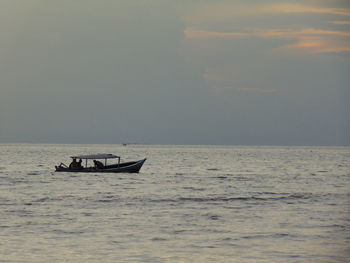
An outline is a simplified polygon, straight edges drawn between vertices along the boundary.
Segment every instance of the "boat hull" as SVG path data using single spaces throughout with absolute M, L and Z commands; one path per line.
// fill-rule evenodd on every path
M 138 173 L 146 159 L 145 159 L 133 162 L 122 163 L 113 165 L 109 165 L 102 168 L 96 168 L 92 167 L 77 169 L 73 169 L 61 166 L 56 166 L 56 172 L 69 172 L 96 173 Z

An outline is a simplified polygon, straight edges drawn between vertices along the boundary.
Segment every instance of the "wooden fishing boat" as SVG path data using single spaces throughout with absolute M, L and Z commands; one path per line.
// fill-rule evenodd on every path
M 70 156 L 73 160 L 71 164 L 68 166 L 63 163 L 55 167 L 57 172 L 79 172 L 108 173 L 138 173 L 146 159 L 146 158 L 142 160 L 122 163 L 120 161 L 121 157 L 111 154 L 96 154 L 94 155 L 84 155 Z M 118 159 L 118 162 L 114 164 L 107 164 L 107 159 Z M 94 164 L 95 165 L 91 166 L 88 161 L 92 159 Z M 99 161 L 97 160 L 104 160 L 104 164 Z M 84 159 L 84 166 L 82 164 Z M 75 160 L 79 159 L 79 161 Z

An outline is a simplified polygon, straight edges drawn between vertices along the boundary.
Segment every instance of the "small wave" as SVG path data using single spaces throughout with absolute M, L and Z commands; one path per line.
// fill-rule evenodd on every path
M 257 192 L 257 194 L 261 194 L 272 195 L 287 195 L 290 193 L 286 193 L 274 192 Z
M 43 197 L 45 198 L 41 198 L 34 201 L 35 202 L 45 202 L 51 199 L 48 197 Z
M 257 239 L 274 238 L 282 238 L 289 237 L 290 235 L 286 233 L 277 233 L 275 234 L 261 234 L 245 236 L 241 237 L 243 239 Z
M 187 230 L 176 230 L 172 232 L 172 233 L 176 235 L 177 234 L 179 234 L 184 233 L 189 231 Z
M 329 228 L 336 229 L 345 230 L 347 227 L 343 225 L 335 224 L 331 224 L 333 225 L 321 225 L 318 227 L 323 228 Z
M 312 197 L 312 194 L 310 193 L 302 193 L 298 194 L 291 194 L 290 196 L 286 196 L 289 197 L 291 199 L 308 199 Z
M 70 195 L 65 195 L 67 196 L 51 197 L 43 197 L 35 200 L 31 202 L 27 202 L 29 203 L 27 204 L 32 203 L 30 204 L 35 203 L 42 203 L 52 201 L 61 201 L 65 199 L 66 198 L 73 197 Z
M 53 230 L 54 233 L 59 234 L 66 234 L 64 235 L 69 234 L 83 234 L 86 232 L 82 231 L 73 231 L 57 230 Z
M 87 216 L 92 216 L 93 214 L 94 213 L 83 212 L 82 215 Z
M 102 200 L 98 200 L 98 202 L 107 203 L 113 202 L 117 200 L 111 199 L 100 199 Z
M 207 189 L 205 188 L 188 187 L 183 187 L 183 189 L 197 191 L 204 191 Z
M 201 197 L 181 197 L 177 199 L 165 199 L 149 200 L 152 202 L 175 202 L 173 203 L 180 202 L 224 202 L 245 201 L 272 201 L 289 200 L 304 199 L 308 199 L 312 197 L 312 195 L 310 194 L 291 194 L 286 196 L 260 197 L 255 196 L 245 197 L 211 197 L 213 198 L 207 197 L 209 198 Z
M 39 175 L 39 173 L 37 172 L 31 172 L 27 173 L 27 175 Z
M 102 197 L 100 198 L 102 199 L 97 200 L 97 202 L 108 203 L 120 201 L 120 200 L 117 196 L 113 195 L 106 195 Z
M 206 214 L 208 215 L 204 215 L 206 216 L 211 220 L 218 220 L 222 217 L 221 216 L 217 215 L 210 214 L 212 215 Z
M 103 197 L 109 199 L 115 198 L 115 196 L 113 195 L 107 195 Z
M 240 239 L 237 237 L 238 238 L 226 237 L 221 240 L 225 242 L 237 241 Z
M 223 197 L 209 198 L 187 198 L 183 197 L 185 198 L 179 198 L 179 201 L 183 201 L 198 202 L 223 202 L 236 201 L 255 200 L 250 197 L 239 197 L 227 198 Z
M 151 241 L 167 241 L 167 239 L 158 237 L 154 237 L 156 238 L 152 238 Z
M 198 249 L 212 249 L 216 248 L 216 246 L 210 245 L 191 245 L 190 247 Z
M 238 176 L 236 176 L 235 179 L 237 181 L 244 181 L 242 182 L 247 181 L 253 181 L 257 180 L 253 177 Z
M 175 203 L 179 201 L 175 199 L 157 199 L 155 200 L 150 200 L 150 202 L 159 203 L 157 202 L 161 203 L 163 202 L 170 203 Z

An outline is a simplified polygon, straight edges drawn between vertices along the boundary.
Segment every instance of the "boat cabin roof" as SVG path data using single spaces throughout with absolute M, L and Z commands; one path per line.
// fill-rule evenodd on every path
M 111 154 L 94 154 L 90 155 L 83 155 L 71 156 L 72 159 L 108 159 L 119 158 L 121 157 Z

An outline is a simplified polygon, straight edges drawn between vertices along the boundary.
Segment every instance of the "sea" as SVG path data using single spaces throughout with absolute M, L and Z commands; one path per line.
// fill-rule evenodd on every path
M 107 262 L 240 262 L 350 262 L 350 147 L 191 146 L 167 145 L 71 145 L 49 144 L 0 144 L 0 262 L 23 263 L 58 262 Z M 138 174 L 56 173 L 54 167 L 62 162 L 69 165 L 71 155 L 109 153 L 120 155 L 125 162 L 148 158 Z

